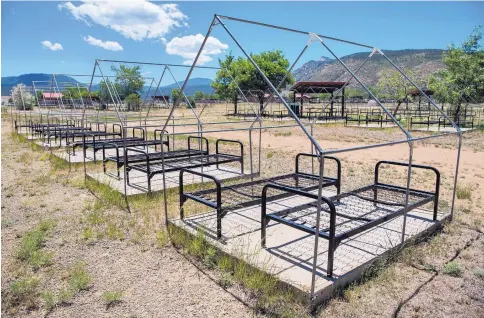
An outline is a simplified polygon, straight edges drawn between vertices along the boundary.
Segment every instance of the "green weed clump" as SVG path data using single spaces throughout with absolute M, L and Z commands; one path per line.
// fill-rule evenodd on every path
M 69 271 L 69 275 L 68 282 L 70 289 L 74 292 L 79 292 L 82 290 L 86 290 L 88 289 L 91 282 L 91 278 L 88 274 L 85 268 L 86 264 L 82 263 L 78 263 L 74 264 L 72 268 Z
M 282 131 L 280 132 L 276 132 L 275 131 L 274 136 L 279 137 L 288 137 L 292 135 L 292 132 L 288 131 Z
M 123 292 L 117 291 L 110 291 L 112 292 L 106 291 L 108 292 L 103 293 L 103 297 L 105 302 L 106 308 L 107 309 L 117 303 L 121 301 L 122 293 Z
M 168 242 L 169 239 L 168 234 L 165 230 L 159 230 L 155 232 L 156 238 L 157 247 L 160 248 L 164 247 Z
M 459 277 L 462 276 L 462 270 L 460 264 L 456 262 L 450 262 L 446 264 L 445 264 L 443 269 L 443 273 L 447 275 L 455 277 Z
M 39 278 L 32 276 L 21 278 L 11 283 L 8 290 L 4 293 L 2 290 L 2 302 L 6 309 L 15 312 L 15 308 L 22 306 L 24 306 L 28 309 L 36 309 L 38 306 L 38 292 Z
M 89 289 L 91 281 L 91 278 L 88 274 L 85 268 L 86 264 L 84 263 L 78 262 L 71 267 L 68 272 L 68 286 L 61 289 L 56 293 L 49 291 L 44 292 L 40 294 L 41 297 L 44 303 L 44 308 L 49 312 L 56 307 L 62 304 L 66 304 L 70 302 L 73 297 L 80 291 Z
M 43 247 L 48 235 L 48 232 L 56 226 L 55 221 L 49 220 L 45 220 L 40 222 L 39 226 L 33 230 L 26 233 L 22 239 L 21 243 L 17 251 L 16 256 L 20 261 L 25 262 L 32 266 L 35 270 L 36 269 L 52 264 L 52 253 L 47 253 L 41 249 Z
M 484 280 L 484 270 L 482 269 L 477 269 L 475 270 L 474 270 L 473 274 L 477 277 Z

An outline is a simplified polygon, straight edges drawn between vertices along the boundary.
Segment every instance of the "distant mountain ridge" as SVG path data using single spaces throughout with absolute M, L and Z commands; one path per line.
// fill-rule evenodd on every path
M 50 82 L 51 80 L 52 74 L 40 73 L 31 73 L 17 76 L 1 77 L 1 96 L 8 96 L 13 86 L 21 83 L 28 86 L 32 86 L 32 81 L 41 81 Z M 201 91 L 208 94 L 214 92 L 211 86 L 212 80 L 207 78 L 193 78 L 189 80 L 185 90 L 186 95 L 192 96 L 196 91 Z M 160 86 L 159 90 L 157 94 L 161 94 L 170 95 L 173 88 L 178 88 L 177 82 L 164 86 Z M 77 80 L 69 76 L 61 75 L 56 75 L 57 82 L 70 83 L 74 84 L 79 83 Z M 153 95 L 156 89 L 156 86 L 150 87 L 145 85 L 142 95 L 148 94 Z M 97 90 L 100 85 L 93 85 L 92 89 Z M 179 81 L 180 88 L 183 84 L 183 81 Z M 43 83 L 44 86 L 48 86 L 48 83 Z
M 401 68 L 414 70 L 426 78 L 431 74 L 436 72 L 444 66 L 441 57 L 444 50 L 438 49 L 407 49 L 403 50 L 383 50 L 386 56 Z M 337 60 L 325 57 L 323 57 L 318 61 L 311 60 L 305 63 L 293 73 L 297 81 L 345 81 L 351 76 L 341 65 Z M 360 70 L 357 75 L 366 85 L 376 85 L 379 79 L 381 70 L 392 66 L 382 55 L 376 54 L 370 58 Z M 340 58 L 353 72 L 367 59 L 369 52 L 360 52 L 344 56 Z
M 413 70 L 425 78 L 441 69 L 443 65 L 441 58 L 443 50 L 437 49 L 406 49 L 404 50 L 384 50 L 385 55 L 391 59 L 394 63 L 400 67 Z M 311 60 L 306 62 L 299 68 L 292 73 L 297 81 L 345 81 L 351 76 L 336 60 L 328 57 L 323 56 L 317 61 Z M 378 54 L 374 54 L 365 65 L 358 73 L 358 77 L 367 85 L 376 85 L 379 79 L 382 70 L 390 65 L 386 59 Z M 10 91 L 14 85 L 22 83 L 28 86 L 32 86 L 32 81 L 51 81 L 51 74 L 39 73 L 34 73 L 17 76 L 1 77 L 1 96 L 10 95 Z M 201 91 L 207 94 L 214 92 L 211 86 L 212 80 L 208 78 L 193 78 L 189 80 L 185 90 L 186 95 L 191 96 L 197 91 Z M 352 70 L 356 70 L 365 60 L 369 54 L 368 52 L 359 52 L 339 58 Z M 178 87 L 177 83 L 173 83 L 159 88 L 158 94 L 163 94 L 167 95 L 171 94 L 171 90 Z M 56 75 L 57 82 L 78 83 L 75 79 L 71 77 L 62 75 Z M 149 93 L 146 85 L 143 94 L 154 94 L 155 87 L 153 87 Z M 94 85 L 93 90 L 97 89 L 99 85 Z M 183 85 L 183 81 L 179 81 L 179 86 Z
M 32 81 L 40 81 L 51 82 L 52 74 L 38 73 L 30 73 L 28 74 L 24 74 L 17 76 L 1 77 L 1 95 L 4 96 L 10 95 L 10 92 L 13 86 L 21 83 L 27 86 L 32 86 Z M 78 83 L 78 81 L 71 77 L 63 75 L 56 75 L 57 82 L 72 83 Z M 43 85 L 48 85 L 48 83 L 43 83 Z

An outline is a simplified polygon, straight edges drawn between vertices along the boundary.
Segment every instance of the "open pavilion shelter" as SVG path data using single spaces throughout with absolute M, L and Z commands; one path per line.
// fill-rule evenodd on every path
M 296 83 L 291 87 L 290 91 L 294 92 L 293 96 L 293 101 L 295 104 L 298 96 L 303 96 L 306 94 L 330 94 L 330 103 L 329 116 L 331 117 L 335 116 L 334 104 L 335 100 L 334 96 L 335 92 L 341 91 L 342 95 L 340 100 L 341 104 L 341 117 L 344 117 L 345 104 L 345 100 L 344 95 L 346 83 L 344 82 L 332 82 L 328 81 L 324 82 L 305 82 L 301 81 Z M 293 106 L 293 110 L 299 117 L 303 117 L 304 113 L 304 98 L 299 98 L 300 102 L 299 107 Z

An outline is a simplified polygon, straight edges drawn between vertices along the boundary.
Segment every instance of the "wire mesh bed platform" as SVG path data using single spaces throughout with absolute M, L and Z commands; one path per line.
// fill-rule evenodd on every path
M 244 175 L 244 160 L 243 145 L 240 141 L 224 139 L 218 139 L 216 142 L 216 154 L 209 154 L 208 139 L 201 137 L 197 137 L 189 136 L 194 139 L 198 139 L 205 142 L 206 147 L 198 150 L 190 148 L 190 137 L 188 140 L 188 149 L 164 152 L 151 153 L 137 149 L 130 148 L 126 150 L 125 160 L 128 160 L 126 167 L 127 172 L 126 176 L 128 185 L 132 186 L 129 181 L 129 175 L 130 171 L 135 170 L 146 174 L 147 180 L 147 186 L 146 190 L 151 193 L 151 179 L 156 175 L 176 171 L 208 166 L 214 166 L 218 169 L 221 164 L 226 164 L 236 162 L 240 163 L 240 175 Z M 220 152 L 220 142 L 227 143 L 236 143 L 240 148 L 240 153 L 236 155 Z M 141 154 L 142 158 L 138 155 L 134 155 L 134 161 L 132 156 L 128 154 L 131 152 Z M 181 172 L 180 184 L 184 183 Z M 130 164 L 134 162 L 142 162 L 144 163 Z
M 87 128 L 82 129 L 78 127 L 74 127 L 80 129 L 59 130 L 61 131 L 54 130 L 43 134 L 43 138 L 44 142 L 47 137 L 47 142 L 50 146 L 52 137 L 54 138 L 54 142 L 57 143 L 57 139 L 60 139 L 59 146 L 60 147 L 64 145 L 68 145 L 68 143 L 75 143 L 76 138 L 81 138 L 85 136 L 94 137 L 116 137 L 121 138 L 121 132 L 94 131 Z M 64 142 L 61 141 L 64 140 Z
M 165 145 L 169 146 L 169 141 L 167 140 L 156 139 L 156 134 L 155 139 L 151 140 L 145 140 L 144 133 L 142 137 L 134 137 L 136 136 L 130 137 L 108 138 L 102 139 L 98 136 L 94 134 L 95 135 L 84 135 L 82 141 L 77 141 L 68 143 L 67 147 L 68 154 L 71 155 L 70 148 L 72 148 L 72 155 L 75 155 L 75 149 L 79 147 L 83 149 L 84 158 L 86 158 L 86 150 L 91 149 L 93 153 L 93 160 L 96 161 L 96 153 L 101 150 L 103 151 L 103 158 L 106 158 L 106 154 L 105 151 L 111 149 L 116 149 L 116 156 L 119 157 L 120 155 L 120 149 L 128 148 L 133 147 L 142 147 L 146 149 L 150 146 Z
M 353 235 L 404 213 L 405 199 L 405 189 L 392 186 L 378 184 L 368 186 L 346 193 L 329 198 L 334 204 L 336 218 L 334 223 L 336 237 L 340 237 L 345 238 Z M 283 210 L 273 214 L 264 215 L 265 221 L 272 220 L 277 221 L 298 228 L 312 234 L 316 234 L 316 221 L 315 214 L 317 202 L 315 201 L 293 208 Z M 409 198 L 409 210 L 419 207 L 434 201 L 436 197 L 431 193 L 411 190 Z M 322 216 L 319 235 L 323 237 L 327 237 L 331 227 L 331 209 L 327 204 L 323 204 L 322 209 L 325 213 Z M 433 218 L 436 219 L 436 212 Z
M 165 144 L 168 146 L 168 150 L 163 152 L 159 151 L 150 152 L 148 151 L 142 151 L 130 149 L 130 151 L 136 153 L 131 155 L 127 154 L 121 156 L 118 151 L 115 155 L 106 156 L 103 149 L 103 169 L 106 174 L 113 176 L 119 179 L 120 175 L 119 169 L 124 166 L 126 161 L 128 164 L 137 163 L 141 163 L 145 162 L 147 166 L 149 162 L 154 162 L 165 159 L 165 160 L 188 157 L 197 155 L 200 156 L 208 155 L 209 151 L 209 143 L 207 137 L 189 136 L 187 139 L 187 148 L 183 149 L 173 150 L 169 150 L 169 143 Z M 117 175 L 107 172 L 106 166 L 107 162 L 112 162 L 116 163 Z M 199 148 L 192 148 L 191 143 L 192 139 L 199 141 Z M 146 170 L 140 165 L 132 167 L 135 169 L 142 169 L 141 171 Z M 216 145 L 218 153 L 218 141 Z
M 431 202 L 434 206 L 433 220 L 437 220 L 437 213 L 440 188 L 440 174 L 438 170 L 429 166 L 413 164 L 411 168 L 429 170 L 435 173 L 436 179 L 434 192 L 412 189 L 408 189 L 408 200 L 407 196 L 407 188 L 379 182 L 379 169 L 382 164 L 397 166 L 408 166 L 407 163 L 388 161 L 379 161 L 375 167 L 375 177 L 374 184 L 362 187 L 345 193 L 330 197 L 322 197 L 321 215 L 319 229 L 317 225 L 316 213 L 318 201 L 274 213 L 267 213 L 267 193 L 271 188 L 293 194 L 308 197 L 315 200 L 319 197 L 310 193 L 275 184 L 269 184 L 265 186 L 262 192 L 261 219 L 261 244 L 263 248 L 266 243 L 266 227 L 268 222 L 272 220 L 292 227 L 307 233 L 319 236 L 328 240 L 329 245 L 327 275 L 332 277 L 334 252 L 342 240 L 361 233 L 407 212 Z
M 261 203 L 263 199 L 262 193 L 263 188 L 269 184 L 276 184 L 285 188 L 283 189 L 293 189 L 299 191 L 309 191 L 318 188 L 319 184 L 319 176 L 303 173 L 299 171 L 299 161 L 300 157 L 305 157 L 316 158 L 316 155 L 300 153 L 296 156 L 295 163 L 295 173 L 291 174 L 282 175 L 270 178 L 230 185 L 222 185 L 220 181 L 208 175 L 190 170 L 182 169 L 180 173 L 180 219 L 184 220 L 184 210 L 183 206 L 186 201 L 190 199 L 217 210 L 217 238 L 222 238 L 222 219 L 229 211 L 249 206 L 257 205 Z M 215 188 L 188 193 L 184 191 L 184 173 L 193 174 L 213 180 L 216 186 Z M 337 170 L 337 177 L 323 177 L 323 188 L 335 186 L 339 195 L 341 186 L 341 164 L 338 158 L 327 156 L 324 159 L 336 161 Z M 276 200 L 293 194 L 281 192 L 269 196 L 269 200 Z

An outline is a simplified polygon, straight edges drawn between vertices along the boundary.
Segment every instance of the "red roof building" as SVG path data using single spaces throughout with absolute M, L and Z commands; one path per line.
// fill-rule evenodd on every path
M 63 97 L 63 94 L 61 93 L 42 93 L 41 98 L 47 100 L 55 100 Z

